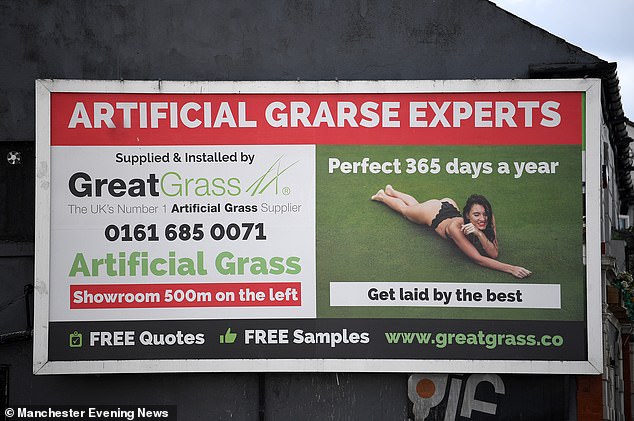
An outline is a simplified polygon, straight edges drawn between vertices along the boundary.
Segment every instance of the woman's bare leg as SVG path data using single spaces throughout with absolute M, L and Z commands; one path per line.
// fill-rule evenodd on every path
M 415 205 L 419 203 L 414 197 L 408 194 L 395 190 L 392 186 L 388 184 L 385 189 L 385 193 L 389 196 L 394 197 L 400 199 L 408 205 L 411 206 Z
M 399 198 L 394 197 L 387 195 L 383 189 L 380 189 L 376 194 L 371 197 L 372 200 L 384 203 L 394 210 L 401 214 L 404 214 L 405 210 L 409 205 L 405 202 Z
M 420 203 L 410 195 L 396 191 L 388 185 L 387 187 L 394 195 L 390 195 L 382 189 L 370 198 L 385 204 L 402 215 L 407 219 L 412 222 L 429 226 L 441 207 L 441 200 L 433 199 Z

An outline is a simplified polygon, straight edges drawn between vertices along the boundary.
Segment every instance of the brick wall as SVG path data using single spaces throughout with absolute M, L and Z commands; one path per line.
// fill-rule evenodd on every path
M 602 376 L 598 375 L 594 376 L 577 376 L 577 421 L 597 421 L 602 420 L 603 416 L 602 385 Z

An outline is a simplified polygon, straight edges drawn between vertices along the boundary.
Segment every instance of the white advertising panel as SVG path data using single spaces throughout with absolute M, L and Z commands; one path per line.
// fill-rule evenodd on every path
M 335 371 L 597 373 L 601 366 L 601 345 L 589 338 L 601 337 L 598 185 L 599 80 L 374 81 L 346 82 L 163 82 L 39 80 L 37 84 L 37 194 L 35 374 L 184 371 Z

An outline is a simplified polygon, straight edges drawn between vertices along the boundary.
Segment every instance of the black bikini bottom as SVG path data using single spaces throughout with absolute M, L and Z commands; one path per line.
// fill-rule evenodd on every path
M 437 214 L 431 223 L 431 227 L 435 230 L 444 220 L 451 218 L 457 217 L 461 217 L 462 215 L 458 209 L 454 205 L 446 201 L 441 202 L 441 207 Z

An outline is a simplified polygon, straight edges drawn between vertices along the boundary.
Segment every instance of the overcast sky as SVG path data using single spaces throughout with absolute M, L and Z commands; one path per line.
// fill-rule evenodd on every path
M 625 113 L 630 120 L 634 122 L 634 0 L 492 0 L 496 5 L 514 14 L 584 50 L 606 61 L 618 63 L 617 71 L 620 83 L 622 101 Z

